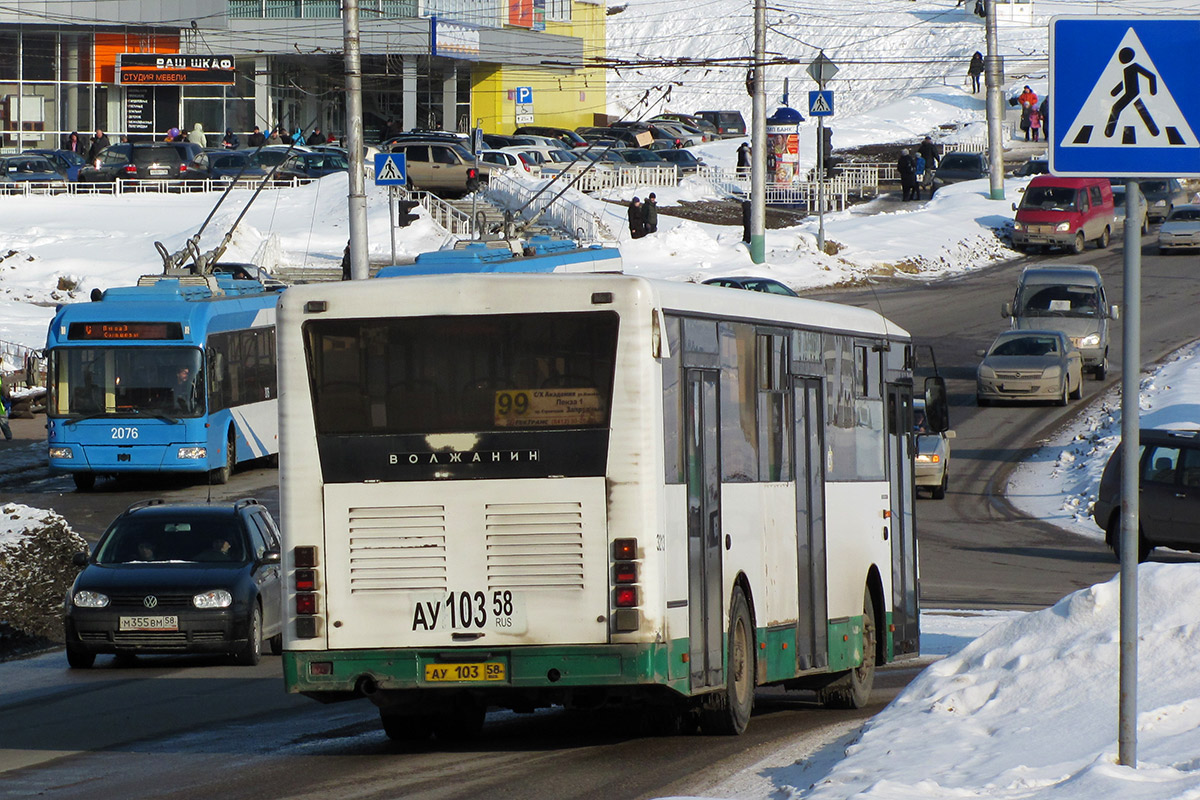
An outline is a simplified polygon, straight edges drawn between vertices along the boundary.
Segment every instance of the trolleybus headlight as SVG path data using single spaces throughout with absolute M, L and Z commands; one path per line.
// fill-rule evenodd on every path
M 940 456 L 937 454 L 918 454 L 915 458 L 916 463 L 920 463 L 935 464 L 940 462 Z
M 85 608 L 103 608 L 108 606 L 110 601 L 107 595 L 97 592 L 82 590 L 75 593 L 73 599 L 73 603 L 76 607 Z
M 190 446 L 188 447 L 182 447 L 178 449 L 178 458 L 190 460 L 203 459 L 207 459 L 207 448 L 202 446 Z
M 52 446 L 48 448 L 49 458 L 56 459 L 73 459 L 73 453 L 72 448 L 63 446 Z
M 198 594 L 193 597 L 193 604 L 196 608 L 202 609 L 228 608 L 232 603 L 233 599 L 231 593 L 223 589 L 214 589 Z

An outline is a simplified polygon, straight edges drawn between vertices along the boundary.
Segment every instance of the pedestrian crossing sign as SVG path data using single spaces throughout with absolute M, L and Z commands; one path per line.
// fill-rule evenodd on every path
M 404 185 L 406 181 L 406 159 L 404 153 L 381 153 L 375 155 L 375 185 Z
M 833 94 L 832 90 L 809 91 L 809 115 L 814 117 L 823 116 L 832 116 L 834 112 Z
M 1049 159 L 1051 172 L 1058 175 L 1125 177 L 1200 177 L 1200 82 L 1195 81 L 1194 57 L 1200 50 L 1200 17 L 1055 17 L 1050 26 Z

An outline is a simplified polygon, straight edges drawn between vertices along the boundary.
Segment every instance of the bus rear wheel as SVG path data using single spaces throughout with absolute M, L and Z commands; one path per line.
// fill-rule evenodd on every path
M 869 589 L 865 592 L 862 629 L 862 661 L 859 666 L 846 672 L 829 684 L 818 691 L 818 701 L 830 708 L 862 708 L 868 703 L 874 680 L 876 660 L 876 626 L 874 606 Z
M 389 712 L 381 709 L 380 713 L 381 723 L 385 733 L 389 739 L 400 742 L 419 743 L 428 740 L 432 732 L 431 720 L 427 717 L 416 715 Z
M 734 589 L 731 605 L 725 671 L 726 688 L 720 700 L 703 712 L 702 725 L 704 732 L 725 735 L 740 735 L 747 727 L 753 708 L 756 670 L 753 631 L 748 604 L 741 587 Z

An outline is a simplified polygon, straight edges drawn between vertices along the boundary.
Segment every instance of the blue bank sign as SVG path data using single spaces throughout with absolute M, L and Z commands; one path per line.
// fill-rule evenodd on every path
M 1126 177 L 1171 177 L 1200 176 L 1200 86 L 1195 65 L 1200 48 L 1200 17 L 1055 17 L 1050 25 L 1049 152 L 1051 172 L 1062 175 Z

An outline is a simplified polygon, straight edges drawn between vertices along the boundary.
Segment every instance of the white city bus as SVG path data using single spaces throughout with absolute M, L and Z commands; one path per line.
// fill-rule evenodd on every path
M 627 703 L 719 732 L 740 733 L 747 724 L 758 684 L 815 690 L 828 705 L 864 705 L 878 665 L 917 653 L 919 636 L 911 442 L 913 353 L 908 334 L 872 311 L 791 297 L 618 275 L 507 275 L 394 278 L 290 287 L 279 302 L 282 524 L 287 587 L 284 669 L 287 689 L 326 701 L 366 695 L 379 707 L 384 729 L 392 738 L 465 735 L 481 726 L 486 710 Z M 944 417 L 944 384 L 927 391 L 931 421 Z

